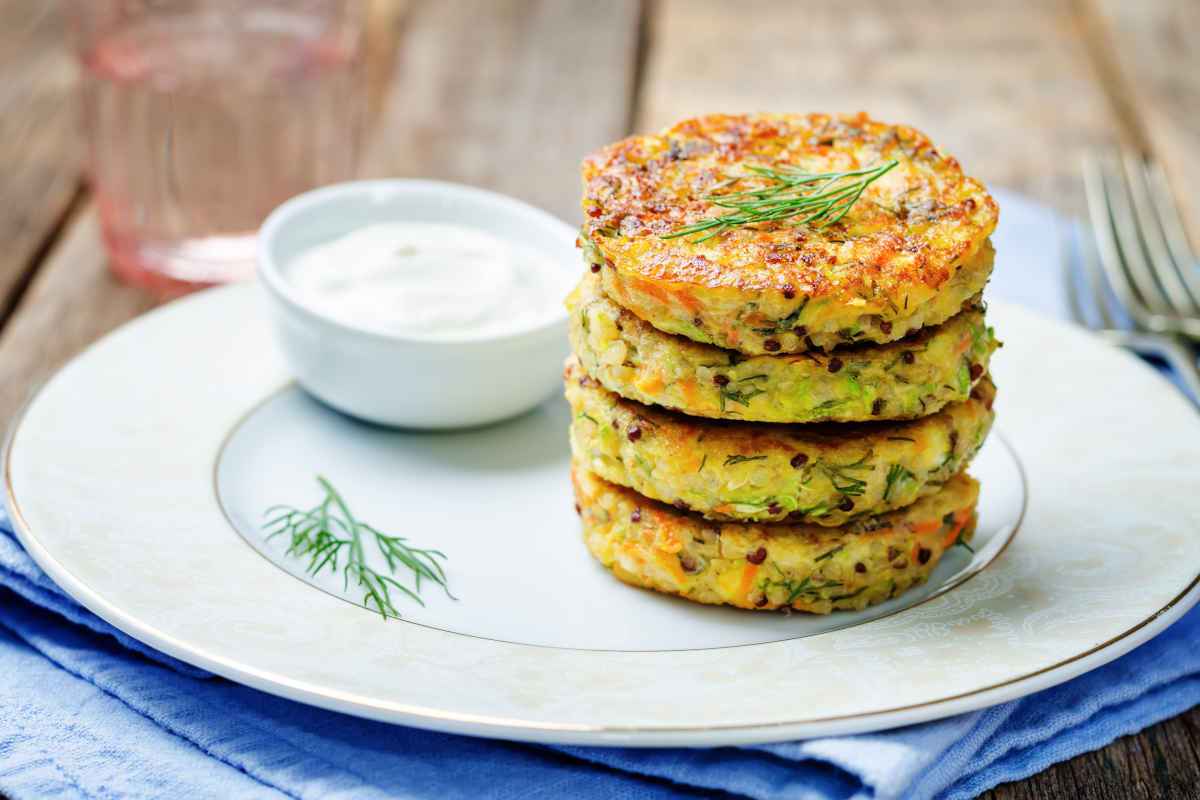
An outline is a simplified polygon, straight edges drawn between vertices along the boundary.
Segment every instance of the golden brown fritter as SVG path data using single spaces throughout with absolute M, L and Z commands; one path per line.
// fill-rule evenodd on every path
M 584 248 L 602 277 L 605 291 L 617 302 L 661 330 L 750 354 L 826 349 L 848 342 L 889 342 L 923 326 L 937 324 L 956 313 L 964 300 L 979 293 L 991 272 L 992 254 L 987 239 L 997 224 L 998 206 L 982 186 L 917 130 L 857 115 L 754 114 L 705 116 L 680 122 L 659 134 L 630 137 L 593 153 L 583 163 Z M 898 165 L 869 186 L 843 219 L 826 227 L 783 220 L 737 227 L 701 243 L 698 236 L 663 238 L 692 223 L 729 212 L 710 201 L 711 195 L 769 185 L 747 167 L 796 168 L 815 173 L 855 170 L 893 161 Z
M 893 597 L 926 580 L 948 548 L 971 537 L 974 531 L 978 484 L 964 473 L 954 477 L 939 491 L 902 510 L 852 523 L 842 528 L 779 524 L 715 523 L 643 497 L 628 489 L 606 482 L 576 463 L 572 475 L 587 548 L 622 581 L 703 603 L 726 604 L 749 609 L 791 608 L 820 614 L 839 609 L 859 610 Z
M 764 522 L 788 520 L 830 527 L 901 508 L 935 492 L 970 461 L 982 445 L 992 425 L 994 388 L 985 375 L 968 400 L 911 422 L 808 425 L 741 424 L 693 418 L 620 398 L 589 378 L 573 357 L 565 367 L 566 396 L 572 408 L 571 441 L 574 459 L 605 480 L 634 489 L 641 494 L 719 520 Z
M 610 301 L 599 289 L 594 275 L 588 274 L 568 299 L 569 329 L 573 349 L 587 373 L 610 390 L 626 398 L 708 418 L 787 423 L 908 419 L 924 416 L 968 397 L 972 387 L 985 373 L 996 342 L 980 308 L 972 306 L 945 323 L 903 341 L 883 345 L 850 347 L 827 354 L 814 353 L 750 356 L 666 334 Z

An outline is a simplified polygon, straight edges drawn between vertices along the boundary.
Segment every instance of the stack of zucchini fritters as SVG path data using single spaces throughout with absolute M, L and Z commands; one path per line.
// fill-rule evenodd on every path
M 986 370 L 996 344 L 979 297 L 992 269 L 997 206 L 984 188 L 918 131 L 854 115 L 715 115 L 684 121 L 657 135 L 632 137 L 601 149 L 583 162 L 585 276 L 568 300 L 573 355 L 565 369 L 566 393 L 572 407 L 573 479 L 588 548 L 621 580 L 700 602 L 824 613 L 882 602 L 925 580 L 948 548 L 971 538 L 979 485 L 963 471 L 991 429 L 993 389 Z M 839 203 L 820 213 L 822 190 Z M 861 175 L 883 169 L 864 189 Z

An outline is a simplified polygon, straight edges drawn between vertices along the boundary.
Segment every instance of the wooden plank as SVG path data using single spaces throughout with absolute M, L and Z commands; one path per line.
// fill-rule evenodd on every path
M 906 122 L 922 129 L 988 184 L 1018 189 L 1065 210 L 1082 211 L 1083 199 L 1078 176 L 1080 152 L 1089 147 L 1110 142 L 1120 135 L 1084 44 L 1076 10 L 1065 1 L 1018 0 L 1002 3 L 959 3 L 949 8 L 937 0 L 864 0 L 854 3 L 774 3 L 757 0 L 729 3 L 718 0 L 662 0 L 650 22 L 651 43 L 636 128 L 653 129 L 690 115 L 715 111 L 867 111 L 882 119 Z
M 624 132 L 628 120 L 639 18 L 636 0 L 600 5 L 581 0 L 549 3 L 524 0 L 454 4 L 425 0 L 373 27 L 375 40 L 369 47 L 395 60 L 366 174 L 429 176 L 490 186 L 541 204 L 573 221 L 578 216 L 578 161 L 587 150 Z M 0 420 L 7 420 L 26 398 L 29 389 L 92 340 L 155 304 L 150 297 L 116 283 L 107 273 L 94 211 L 88 208 L 79 213 L 34 280 L 0 339 Z M 377 36 L 381 28 L 398 37 L 391 47 Z
M 1066 800 L 1194 800 L 1200 781 L 1200 763 L 1197 759 L 1197 744 L 1200 740 L 1200 708 L 1187 713 L 1154 726 L 1139 734 L 1121 738 L 1105 748 L 1056 765 L 1023 781 L 1002 785 L 982 795 L 981 800 L 1043 800 L 1048 797 Z
M 0 419 L 6 420 L 23 405 L 32 391 L 66 360 L 100 335 L 155 305 L 154 299 L 140 290 L 119 284 L 109 274 L 101 245 L 98 219 L 93 209 L 87 209 L 70 221 L 67 232 L 39 271 L 0 339 Z
M 1200 49 L 1195 40 L 1200 27 L 1200 4 L 1192 0 L 1144 0 L 1133 4 L 1124 0 L 1083 0 L 1100 24 L 1094 38 L 1098 58 L 1111 61 L 1110 90 L 1130 115 L 1138 119 L 1143 147 L 1162 163 L 1167 172 L 1187 223 L 1193 244 L 1200 250 L 1200 133 Z
M 395 85 L 363 171 L 370 176 L 407 176 L 458 180 L 506 192 L 543 207 L 574 223 L 579 215 L 579 163 L 584 153 L 625 133 L 633 84 L 639 12 L 637 2 L 525 2 L 521 0 L 473 0 L 453 3 L 425 2 L 411 11 L 395 74 Z
M 60 225 L 80 185 L 81 147 L 76 125 L 75 80 L 76 68 L 64 36 L 60 5 L 42 0 L 0 0 L 0 243 L 0 325 L 42 249 Z
M 392 77 L 395 68 L 399 44 L 412 4 L 409 0 L 366 0 L 364 43 L 366 63 L 366 78 L 368 86 L 368 117 L 373 128 L 387 100 L 387 95 L 393 84 Z

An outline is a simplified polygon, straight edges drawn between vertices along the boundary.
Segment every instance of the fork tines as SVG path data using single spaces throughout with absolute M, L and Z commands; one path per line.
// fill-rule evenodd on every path
M 1200 268 L 1184 232 L 1183 224 L 1162 168 L 1136 155 L 1106 153 L 1085 157 L 1083 168 L 1088 207 L 1100 262 L 1112 290 L 1138 327 L 1147 331 L 1176 334 L 1200 340 Z

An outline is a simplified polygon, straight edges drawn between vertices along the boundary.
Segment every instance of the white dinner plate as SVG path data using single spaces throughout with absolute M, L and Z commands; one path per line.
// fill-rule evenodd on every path
M 19 538 L 37 561 L 71 596 L 120 629 L 182 660 L 271 693 L 347 713 L 439 730 L 545 742 L 639 745 L 713 745 L 787 739 L 885 728 L 963 712 L 1046 688 L 1114 658 L 1159 632 L 1196 602 L 1200 557 L 1200 492 L 1196 492 L 1200 417 L 1153 368 L 1070 327 L 994 301 L 988 316 L 1006 346 L 993 357 L 999 427 L 971 470 L 983 483 L 977 552 L 954 549 L 924 588 L 867 612 L 816 617 L 702 607 L 619 584 L 590 559 L 582 543 L 567 481 L 566 410 L 557 397 L 526 417 L 472 432 L 425 434 L 386 431 L 341 417 L 311 400 L 292 385 L 252 287 L 207 291 L 139 318 L 90 348 L 45 385 L 12 428 L 6 458 L 7 501 Z M 424 607 L 398 600 L 403 619 L 383 620 L 328 573 L 312 578 L 279 540 L 264 541 L 262 512 L 275 503 L 307 505 L 318 499 L 317 473 L 327 475 L 367 521 L 444 552 L 454 600 L 426 586 Z

